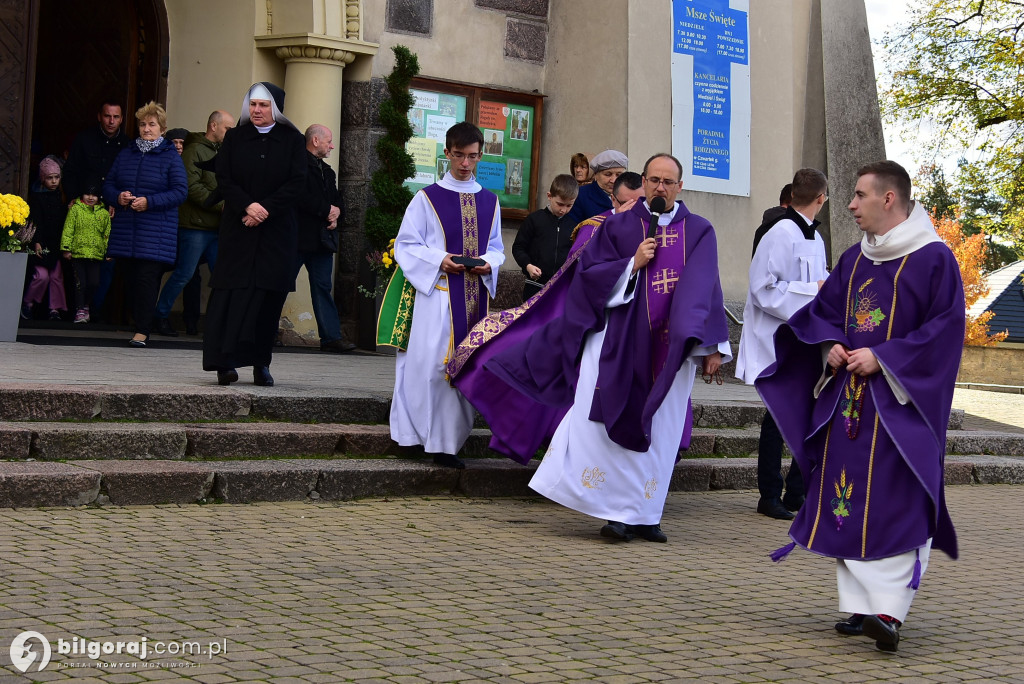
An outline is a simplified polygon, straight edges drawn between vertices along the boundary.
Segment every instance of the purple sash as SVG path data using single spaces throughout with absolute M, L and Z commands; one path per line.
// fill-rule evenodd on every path
M 446 251 L 450 254 L 477 257 L 486 252 L 490 230 L 497 205 L 497 195 L 482 189 L 477 193 L 458 193 L 433 184 L 422 190 L 433 208 L 444 231 Z M 457 274 L 447 274 L 447 280 L 453 338 L 456 344 L 468 334 L 469 329 L 487 314 L 488 296 L 485 286 L 479 276 L 465 272 Z
M 658 227 L 655 237 L 657 246 L 654 257 L 644 270 L 644 276 L 647 292 L 647 310 L 651 333 L 651 345 L 652 377 L 656 379 L 664 367 L 668 353 L 669 331 L 668 332 L 669 314 L 673 294 L 678 281 L 680 264 L 685 268 L 686 262 L 685 233 L 686 229 L 686 218 L 681 221 Z

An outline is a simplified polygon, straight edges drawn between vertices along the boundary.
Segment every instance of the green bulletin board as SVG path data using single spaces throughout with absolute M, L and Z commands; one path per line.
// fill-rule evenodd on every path
M 531 191 L 530 180 L 533 140 L 534 107 L 523 104 L 512 104 L 483 100 L 479 103 L 478 124 L 484 135 L 483 157 L 476 169 L 477 180 L 483 187 L 496 193 L 503 208 L 528 209 Z
M 420 88 L 411 88 L 414 103 L 408 114 L 414 137 L 406 143 L 406 149 L 415 161 L 416 173 L 404 183 L 415 192 L 439 180 L 447 170 L 448 163 L 443 153 L 446 131 L 455 123 L 468 120 L 476 124 L 484 134 L 483 156 L 476 168 L 476 180 L 485 188 L 497 194 L 502 209 L 529 211 L 532 191 L 531 178 L 535 128 L 535 106 L 526 104 L 504 102 Z M 478 102 L 476 117 L 467 116 L 467 108 L 474 102 Z
M 413 158 L 416 168 L 416 175 L 407 180 L 406 184 L 414 193 L 440 179 L 447 170 L 448 162 L 443 152 L 446 132 L 453 124 L 466 120 L 467 98 L 464 96 L 418 89 L 410 89 L 414 99 L 413 108 L 409 110 L 408 117 L 413 129 L 413 138 L 406 143 L 406 149 Z

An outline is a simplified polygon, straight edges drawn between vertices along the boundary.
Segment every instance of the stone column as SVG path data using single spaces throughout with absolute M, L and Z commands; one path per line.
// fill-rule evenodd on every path
M 286 93 L 285 114 L 303 133 L 309 125 L 316 123 L 328 126 L 337 139 L 341 119 L 342 75 L 344 66 L 354 60 L 354 54 L 345 50 L 313 45 L 290 45 L 275 48 L 275 55 L 286 64 L 284 89 Z M 313 311 L 308 276 L 304 267 L 298 274 L 295 291 L 289 295 L 282 312 L 282 341 L 287 345 L 315 345 L 319 343 L 319 336 Z M 338 172 L 338 155 L 333 153 L 326 161 Z
M 301 132 L 314 122 L 331 128 L 337 147 L 341 136 L 342 77 L 344 67 L 354 61 L 357 55 L 373 56 L 377 46 L 360 41 L 306 33 L 295 34 L 258 36 L 255 40 L 258 47 L 273 50 L 276 57 L 285 63 L 284 88 L 286 92 L 285 113 Z M 295 292 L 289 295 L 282 313 L 282 341 L 287 345 L 318 345 L 319 338 L 306 271 L 302 269 L 298 275 Z M 339 167 L 339 156 L 336 151 L 327 161 L 337 173 Z
M 879 110 L 873 60 L 864 3 L 845 0 L 820 0 L 820 14 L 822 45 L 822 68 L 827 166 L 831 198 L 825 208 L 829 215 L 831 263 L 835 263 L 843 252 L 861 239 L 861 231 L 846 208 L 856 184 L 856 171 L 861 165 L 885 159 L 885 141 Z
M 284 88 L 286 92 L 285 112 L 289 119 L 304 133 L 305 128 L 314 123 L 325 125 L 332 130 L 336 146 L 341 121 L 342 79 L 343 68 L 355 59 L 354 53 L 345 50 L 311 45 L 278 46 L 274 54 L 286 64 Z M 337 173 L 338 167 L 337 153 L 326 160 Z

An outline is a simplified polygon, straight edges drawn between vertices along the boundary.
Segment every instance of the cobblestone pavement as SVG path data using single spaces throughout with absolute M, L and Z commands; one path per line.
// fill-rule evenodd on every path
M 966 413 L 964 423 L 964 429 L 1024 433 L 1024 395 L 1004 393 L 982 390 L 958 388 L 954 391 L 953 408 L 963 409 Z
M 708 682 L 799 681 L 1021 681 L 1024 676 L 1021 521 L 1024 517 L 1024 487 L 956 486 L 946 492 L 961 538 L 961 561 L 934 555 L 896 654 L 879 653 L 867 639 L 840 636 L 832 629 L 837 613 L 833 561 L 799 551 L 775 566 L 766 554 L 786 541 L 786 524 L 754 514 L 755 493 L 730 491 L 670 494 L 663 525 L 670 543 L 608 543 L 597 535 L 598 522 L 541 500 L 405 499 L 340 503 L 130 507 L 0 511 L 0 682 L 48 681 L 117 682 L 167 681 L 224 682 L 559 682 L 583 680 L 617 683 L 698 679 Z M 7 647 L 22 630 L 37 630 L 53 644 L 54 659 L 45 670 L 24 677 L 12 668 Z M 60 654 L 57 639 L 101 641 L 148 639 L 149 659 L 112 654 L 95 661 L 129 665 L 97 667 L 87 656 Z M 153 648 L 173 651 L 181 641 L 220 644 L 221 652 L 198 655 L 154 655 Z

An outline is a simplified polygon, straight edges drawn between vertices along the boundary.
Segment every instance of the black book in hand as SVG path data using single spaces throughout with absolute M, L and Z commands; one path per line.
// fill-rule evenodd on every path
M 483 266 L 487 263 L 483 260 L 478 258 L 467 256 L 462 256 L 460 255 L 451 257 L 452 262 L 463 265 L 468 270 L 477 267 Z

